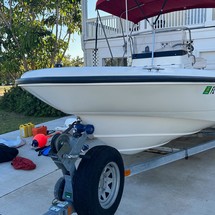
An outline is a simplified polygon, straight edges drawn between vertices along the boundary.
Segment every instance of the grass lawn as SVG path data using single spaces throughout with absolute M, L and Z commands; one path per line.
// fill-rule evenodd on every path
M 10 86 L 0 86 L 0 96 L 2 96 L 4 94 L 5 90 L 8 90 L 12 87 Z
M 0 109 L 0 134 L 6 133 L 12 131 L 17 130 L 19 129 L 19 125 L 24 124 L 30 122 L 31 122 L 36 125 L 37 124 L 45 122 L 56 119 L 56 117 L 36 117 L 22 116 L 24 115 L 8 112 L 5 111 Z
M 24 116 L 20 114 L 15 113 L 7 112 L 4 110 L 0 109 L 0 134 L 3 134 L 11 131 L 18 130 L 20 125 L 23 124 L 30 122 L 36 125 L 41 123 L 56 119 L 58 117 L 36 117 Z M 0 86 L 0 99 L 1 101 L 1 97 L 4 93 L 4 89 L 6 89 L 6 90 L 10 88 L 10 86 Z
M 4 110 L 0 109 L 0 134 L 3 134 L 12 131 L 18 130 L 20 125 L 30 122 L 36 125 L 37 124 L 38 124 L 52 120 L 57 119 L 57 117 L 38 117 L 28 116 L 24 116 L 21 114 L 14 113 L 8 112 Z M 1 96 L 4 94 L 5 90 L 6 88 L 6 90 L 10 89 L 11 86 L 0 86 L 0 99 L 1 101 Z

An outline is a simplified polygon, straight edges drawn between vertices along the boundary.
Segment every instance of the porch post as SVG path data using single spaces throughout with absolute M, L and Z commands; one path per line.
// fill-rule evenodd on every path
M 208 8 L 207 10 L 206 8 L 206 17 L 205 26 L 210 26 L 215 24 L 215 20 L 213 20 L 213 9 L 212 8 Z
M 87 55 L 85 46 L 85 42 L 87 38 L 87 26 L 88 14 L 87 16 L 88 12 L 88 0 L 81 0 L 82 16 L 82 28 L 81 43 L 82 48 L 84 57 L 84 66 L 88 65 L 87 64 Z

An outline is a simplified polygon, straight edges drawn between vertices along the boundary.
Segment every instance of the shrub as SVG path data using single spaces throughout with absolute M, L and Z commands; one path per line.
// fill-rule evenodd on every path
M 13 112 L 17 113 L 21 113 L 27 116 L 44 117 L 44 116 L 49 117 L 57 117 L 64 116 L 66 115 L 62 112 L 48 105 L 26 91 L 22 90 L 20 87 L 16 86 L 9 89 L 9 90 L 5 92 L 0 102 L 0 107 L 4 110 Z

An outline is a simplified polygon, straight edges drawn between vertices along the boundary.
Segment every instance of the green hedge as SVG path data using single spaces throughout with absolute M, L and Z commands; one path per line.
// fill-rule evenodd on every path
M 16 86 L 11 88 L 6 92 L 5 92 L 0 102 L 0 108 L 4 110 L 13 112 L 18 113 L 22 113 L 22 114 L 27 116 L 44 117 L 56 117 L 65 116 L 65 114 L 58 110 L 57 110 L 38 99 L 37 98 L 26 91 L 22 90 L 20 87 Z

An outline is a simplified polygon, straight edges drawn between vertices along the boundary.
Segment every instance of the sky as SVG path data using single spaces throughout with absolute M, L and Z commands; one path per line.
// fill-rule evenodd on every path
M 79 36 L 76 32 L 73 36 L 71 43 L 70 41 L 70 46 L 68 51 L 67 53 L 72 57 L 70 58 L 74 58 L 78 56 L 81 57 L 83 57 L 83 52 L 81 46 L 81 39 L 80 34 Z M 85 0 L 88 1 L 88 18 L 94 18 L 96 17 L 96 13 L 95 9 L 96 3 L 97 0 Z M 102 13 L 100 13 L 101 15 L 102 17 Z
M 80 34 L 79 36 L 76 32 L 72 37 L 71 42 L 70 40 L 69 51 L 68 49 L 67 54 L 71 56 L 71 58 L 75 58 L 78 57 L 76 56 L 83 57 L 83 52 L 81 46 L 81 39 Z
M 76 32 L 73 36 L 72 40 L 71 40 L 69 49 L 67 53 L 72 57 L 70 58 L 74 58 L 78 56 L 81 57 L 83 57 L 83 52 L 81 48 L 81 39 L 80 34 L 79 36 Z M 96 16 L 95 8 L 96 2 L 98 0 L 88 0 L 88 18 L 95 18 Z

